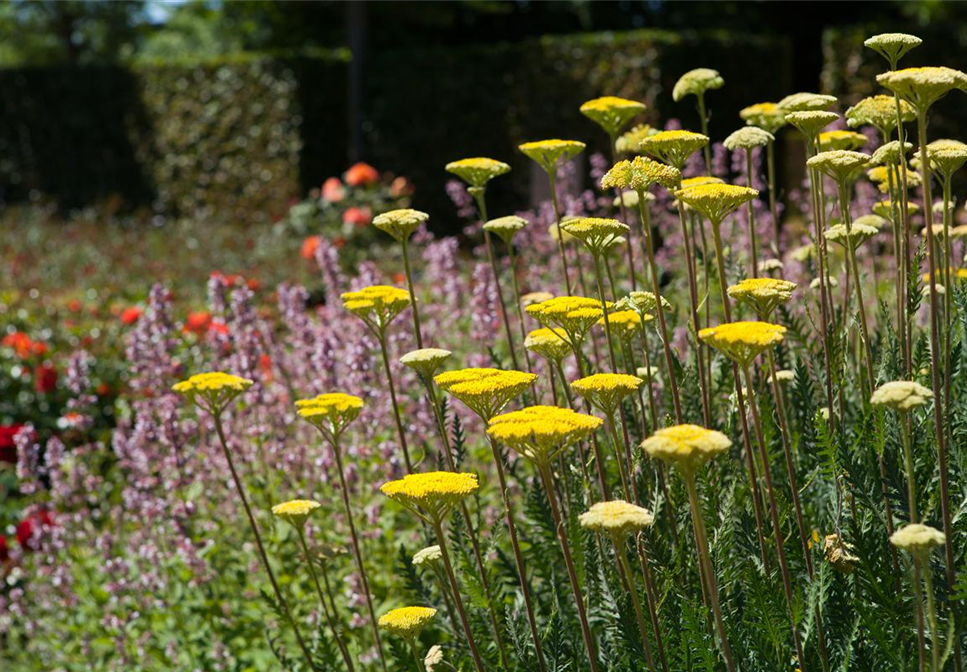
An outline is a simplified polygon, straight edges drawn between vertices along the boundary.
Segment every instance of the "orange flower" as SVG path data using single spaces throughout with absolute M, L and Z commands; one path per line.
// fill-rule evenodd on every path
M 379 179 L 379 175 L 375 168 L 364 162 L 358 162 L 349 168 L 345 175 L 346 184 L 352 187 L 371 185 Z
M 131 325 L 137 323 L 143 312 L 142 308 L 135 306 L 124 309 L 121 313 L 120 320 L 123 325 Z
M 323 200 L 333 203 L 339 202 L 345 198 L 345 189 L 339 178 L 335 177 L 330 177 L 323 183 L 321 191 Z
M 413 193 L 413 187 L 405 177 L 402 176 L 394 178 L 390 185 L 390 195 L 396 198 L 402 196 L 407 196 Z
M 369 224 L 372 220 L 372 213 L 369 207 L 364 206 L 359 208 L 355 207 L 348 208 L 342 215 L 342 221 L 347 224 L 351 224 L 359 227 L 363 227 Z
M 311 260 L 315 258 L 315 254 L 321 243 L 321 237 L 316 235 L 305 238 L 301 246 L 300 255 L 307 260 Z
M 207 311 L 192 312 L 188 315 L 183 329 L 184 333 L 193 333 L 197 335 L 203 335 L 210 328 L 212 321 L 211 313 Z
M 82 307 L 81 302 L 77 299 L 73 299 L 68 302 L 67 307 L 69 311 L 75 313 L 80 311 Z
M 33 355 L 44 355 L 47 351 L 47 347 L 44 343 L 33 340 L 24 333 L 19 331 L 6 335 L 0 342 L 0 346 L 12 348 L 20 359 L 25 359 Z
M 246 282 L 248 289 L 254 292 L 259 290 L 261 286 L 260 281 L 256 278 L 249 278 Z

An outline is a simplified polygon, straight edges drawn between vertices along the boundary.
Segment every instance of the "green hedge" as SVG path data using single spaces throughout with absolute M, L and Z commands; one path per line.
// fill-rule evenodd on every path
M 0 198 L 17 203 L 38 194 L 70 207 L 108 202 L 150 212 L 254 221 L 282 215 L 293 198 L 347 167 L 346 55 L 295 57 L 279 54 L 225 59 L 201 64 L 149 64 L 128 68 L 45 69 L 0 71 L 6 105 L 0 106 Z M 463 156 L 486 155 L 511 162 L 518 178 L 494 183 L 494 212 L 526 206 L 528 181 L 518 173 L 530 169 L 515 147 L 522 141 L 557 136 L 587 140 L 592 150 L 605 148 L 600 131 L 578 113 L 580 102 L 606 93 L 634 98 L 650 105 L 645 119 L 653 123 L 675 116 L 692 129 L 698 124 L 692 100 L 674 105 L 670 90 L 680 74 L 693 67 L 716 66 L 727 80 L 726 88 L 709 95 L 714 139 L 720 139 L 738 125 L 737 111 L 747 104 L 777 98 L 790 91 L 792 55 L 787 41 L 722 34 L 677 34 L 646 30 L 554 37 L 504 44 L 373 53 L 369 57 L 364 83 L 364 157 L 378 168 L 409 176 L 417 186 L 415 205 L 430 210 L 439 226 L 454 219 L 444 192 L 444 163 Z

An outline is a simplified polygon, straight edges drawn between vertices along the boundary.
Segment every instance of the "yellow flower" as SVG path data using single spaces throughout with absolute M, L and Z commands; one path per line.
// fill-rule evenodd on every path
M 510 245 L 515 235 L 520 231 L 527 226 L 528 222 L 523 218 L 515 215 L 511 215 L 490 220 L 482 226 L 487 231 L 496 235 L 503 240 L 506 244 Z
M 527 306 L 526 311 L 545 327 L 563 329 L 567 337 L 568 344 L 574 349 L 579 349 L 591 327 L 604 315 L 601 302 L 595 299 L 572 296 L 560 296 L 540 303 Z
M 681 179 L 681 174 L 679 170 L 648 158 L 639 156 L 630 161 L 626 160 L 616 163 L 605 175 L 601 181 L 601 189 L 616 188 L 620 189 L 629 188 L 634 190 L 641 194 L 653 184 L 658 184 L 668 189 L 673 188 Z
M 190 402 L 198 405 L 214 414 L 218 414 L 233 400 L 248 389 L 254 384 L 252 380 L 221 372 L 210 372 L 193 375 L 189 378 L 174 385 L 172 389 L 183 396 Z
M 750 150 L 757 147 L 764 147 L 775 141 L 775 138 L 773 134 L 761 128 L 754 126 L 748 125 L 730 134 L 723 142 L 724 146 L 731 151 L 741 150 Z
M 630 292 L 628 296 L 622 300 L 623 304 L 640 313 L 654 313 L 657 309 L 658 302 L 653 292 L 639 290 Z M 672 306 L 664 297 L 660 297 L 662 309 L 671 310 Z
M 484 420 L 488 420 L 503 410 L 510 401 L 519 395 L 538 378 L 536 374 L 510 370 L 501 370 L 490 368 L 469 368 L 437 374 L 434 379 L 441 388 L 461 401 Z
M 553 293 L 542 291 L 537 291 L 524 294 L 521 298 L 521 304 L 526 308 L 527 306 L 536 304 L 554 298 Z
M 797 284 L 785 280 L 768 278 L 750 278 L 742 281 L 728 288 L 727 292 L 729 296 L 752 307 L 760 317 L 766 318 L 770 316 L 776 307 L 790 300 Z
M 579 217 L 561 223 L 562 230 L 579 240 L 596 256 L 600 254 L 611 245 L 614 239 L 629 231 L 628 226 L 614 219 L 590 217 Z
M 895 140 L 884 144 L 877 148 L 872 155 L 872 162 L 876 164 L 889 165 L 899 165 L 901 154 L 899 141 Z M 904 150 L 903 154 L 906 155 L 913 148 L 912 144 L 908 142 L 904 142 Z M 907 173 L 910 178 L 912 171 Z
M 740 111 L 739 115 L 748 125 L 758 127 L 770 133 L 774 134 L 786 124 L 784 115 L 776 103 L 765 102 L 767 103 L 760 103 L 747 107 Z
M 278 504 L 272 507 L 272 513 L 276 516 L 297 527 L 301 528 L 313 511 L 321 506 L 318 502 L 311 500 L 292 500 L 290 501 Z
M 381 616 L 378 620 L 378 627 L 407 640 L 414 640 L 425 626 L 431 621 L 438 610 L 428 607 L 412 606 L 394 609 Z
M 914 408 L 926 405 L 933 396 L 932 390 L 914 381 L 907 381 L 902 380 L 885 383 L 875 390 L 870 400 L 872 405 L 880 405 L 887 406 L 902 413 Z
M 792 113 L 819 111 L 825 111 L 838 100 L 834 96 L 804 92 L 799 93 L 791 94 L 780 100 L 777 106 L 781 112 L 787 116 Z
M 424 212 L 412 209 L 396 209 L 376 216 L 373 220 L 373 226 L 390 235 L 399 242 L 405 241 L 418 227 L 429 219 L 429 215 Z
M 821 151 L 835 150 L 857 150 L 865 145 L 869 141 L 864 134 L 845 130 L 833 130 L 820 133 L 818 137 L 819 147 Z
M 893 214 L 892 203 L 888 200 L 875 203 L 872 208 L 874 213 L 892 222 Z M 908 217 L 913 215 L 920 211 L 920 207 L 916 204 L 912 202 L 908 202 L 908 206 L 907 211 Z M 907 173 L 908 179 L 915 174 L 912 171 Z M 901 206 L 897 205 L 898 211 Z
M 615 143 L 617 152 L 624 154 L 632 154 L 637 153 L 641 141 L 645 138 L 658 132 L 658 130 L 653 128 L 647 124 L 641 124 L 634 127 L 620 136 Z
M 619 541 L 630 535 L 654 524 L 654 516 L 649 510 L 622 500 L 594 503 L 586 512 L 579 515 L 579 522 L 582 527 L 607 534 Z
M 403 365 L 416 371 L 424 380 L 429 381 L 433 375 L 446 360 L 452 355 L 451 351 L 438 348 L 423 348 L 406 353 L 399 360 Z
M 337 439 L 347 426 L 358 417 L 364 405 L 363 400 L 356 396 L 339 392 L 321 394 L 313 398 L 295 401 L 298 415 L 318 428 L 330 439 Z
M 566 332 L 559 328 L 541 328 L 529 332 L 524 341 L 524 347 L 559 365 L 571 350 Z
M 553 139 L 549 140 L 529 142 L 520 145 L 519 150 L 537 163 L 550 175 L 558 163 L 572 159 L 585 149 L 585 143 L 577 141 Z
M 390 481 L 382 485 L 380 489 L 383 494 L 418 515 L 432 522 L 440 522 L 456 506 L 465 498 L 474 494 L 479 488 L 477 476 L 471 473 L 459 473 L 438 471 L 432 472 L 408 474 L 401 479 Z
M 725 83 L 718 71 L 707 68 L 696 68 L 682 75 L 673 88 L 673 99 L 676 103 L 689 95 L 701 96 L 707 91 L 721 88 Z
M 684 130 L 670 130 L 660 132 L 642 139 L 639 146 L 640 150 L 669 164 L 680 171 L 690 155 L 706 146 L 709 142 L 709 138 L 705 135 Z
M 863 225 L 875 228 L 875 229 L 879 230 L 887 226 L 889 222 L 884 218 L 875 214 L 868 214 L 858 217 L 853 221 L 853 225 Z
M 625 397 L 636 392 L 645 381 L 640 378 L 628 374 L 606 373 L 598 373 L 571 382 L 571 389 L 610 416 Z
M 774 258 L 759 260 L 758 267 L 758 271 L 761 273 L 768 273 L 774 271 L 781 271 L 784 266 L 782 261 Z
M 477 157 L 458 160 L 447 164 L 445 169 L 471 185 L 471 187 L 482 188 L 492 179 L 509 172 L 511 168 L 507 163 L 488 158 Z
M 412 562 L 414 566 L 433 565 L 442 559 L 442 553 L 440 545 L 432 545 L 422 549 L 413 555 Z
M 675 196 L 682 201 L 707 217 L 714 226 L 718 226 L 726 217 L 744 204 L 755 198 L 759 192 L 753 188 L 726 184 L 706 184 L 676 191 Z
M 845 542 L 841 542 L 837 534 L 829 534 L 823 540 L 823 548 L 825 557 L 833 569 L 843 573 L 851 573 L 860 559 L 852 553 L 853 549 L 853 545 Z
M 645 313 L 639 314 L 638 310 L 631 309 L 608 312 L 607 318 L 603 317 L 597 323 L 603 326 L 606 318 L 614 333 L 623 340 L 628 341 L 638 335 L 642 327 L 642 323 L 654 319 L 652 315 Z
M 410 297 L 408 290 L 385 285 L 376 285 L 367 287 L 357 291 L 343 293 L 341 297 L 345 309 L 359 317 L 376 333 L 380 333 L 400 314 L 411 304 Z
M 863 153 L 847 150 L 831 150 L 823 151 L 808 159 L 806 163 L 808 167 L 818 170 L 839 181 L 846 180 L 856 172 L 869 164 L 871 157 Z
M 619 207 L 623 206 L 630 209 L 637 208 L 641 199 L 640 198 L 638 192 L 631 190 L 621 191 L 618 197 L 613 198 L 613 204 L 615 207 Z M 646 201 L 654 200 L 654 196 L 649 193 L 642 193 Z
M 821 130 L 840 117 L 836 113 L 819 110 L 812 111 L 802 111 L 787 113 L 786 120 L 810 140 L 815 139 Z
M 523 409 L 495 416 L 490 420 L 487 432 L 492 439 L 504 444 L 539 466 L 545 466 L 562 451 L 573 444 L 586 438 L 604 424 L 600 418 L 575 412 L 569 409 L 551 406 L 531 406 Z
M 848 233 L 846 224 L 837 224 L 830 227 L 824 231 L 824 237 L 829 241 L 835 242 L 846 247 L 848 243 L 854 249 L 858 248 L 862 243 L 879 233 L 879 229 L 870 225 L 854 222 L 851 226 Z
M 733 444 L 726 435 L 718 431 L 691 424 L 684 424 L 664 428 L 657 431 L 650 437 L 641 443 L 641 447 L 649 456 L 668 462 L 686 472 L 693 472 L 715 456 L 727 450 Z
M 871 37 L 864 41 L 864 46 L 872 49 L 884 57 L 894 67 L 901 57 L 922 43 L 922 39 L 913 35 L 900 33 L 883 33 Z
M 710 184 L 726 184 L 723 179 L 711 176 L 698 176 L 681 180 L 679 188 L 682 189 L 687 189 L 692 187 L 709 185 Z
M 920 112 L 924 112 L 935 102 L 954 89 L 967 90 L 967 74 L 949 67 L 918 67 L 891 71 L 879 74 L 876 78 L 879 83 L 913 105 Z
M 890 540 L 893 545 L 916 555 L 925 556 L 935 548 L 942 546 L 946 543 L 946 538 L 943 532 L 932 527 L 922 524 L 908 524 L 892 534 Z
M 783 340 L 786 328 L 780 325 L 755 321 L 739 321 L 702 329 L 699 333 L 699 338 L 721 352 L 734 361 L 743 366 L 747 366 L 760 354 Z
M 596 123 L 612 138 L 616 137 L 631 120 L 646 109 L 645 105 L 639 102 L 612 96 L 606 96 L 587 101 L 580 106 L 580 112 Z
M 850 127 L 869 125 L 875 127 L 883 137 L 890 137 L 896 127 L 896 102 L 893 96 L 877 95 L 863 99 L 853 106 L 847 109 L 845 116 Z M 901 116 L 904 122 L 912 122 L 916 117 L 914 109 L 905 101 L 900 100 Z
M 956 140 L 942 139 L 927 144 L 928 160 L 932 171 L 946 181 L 953 173 L 962 168 L 967 161 L 967 145 Z

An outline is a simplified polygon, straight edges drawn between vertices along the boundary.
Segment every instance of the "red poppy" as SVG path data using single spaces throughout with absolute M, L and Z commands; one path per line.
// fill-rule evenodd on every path
M 339 202 L 345 198 L 345 189 L 339 178 L 335 177 L 329 177 L 323 184 L 321 190 L 322 199 L 328 202 L 333 203 Z
M 315 258 L 315 254 L 321 243 L 321 237 L 316 235 L 305 238 L 301 245 L 300 254 L 305 260 L 311 260 Z
M 347 224 L 351 224 L 359 227 L 363 227 L 369 224 L 372 220 L 372 213 L 369 207 L 364 206 L 360 208 L 354 207 L 349 208 L 342 214 L 342 221 Z
M 375 168 L 364 162 L 358 162 L 349 168 L 345 175 L 346 184 L 352 187 L 363 186 L 373 184 L 379 179 L 379 175 Z
M 55 389 L 58 378 L 58 374 L 53 364 L 46 362 L 35 367 L 34 372 L 34 385 L 35 391 L 42 394 L 46 394 L 51 392 Z
M 199 311 L 189 313 L 183 328 L 184 333 L 193 333 L 200 336 L 206 333 L 210 326 L 212 321 L 211 313 L 207 311 Z
M 16 444 L 14 438 L 21 430 L 25 426 L 21 424 L 8 425 L 0 426 L 0 461 L 15 464 L 17 459 L 16 450 Z
M 124 309 L 121 313 L 120 318 L 121 323 L 125 325 L 131 325 L 137 322 L 143 313 L 143 309 L 136 306 L 135 306 Z

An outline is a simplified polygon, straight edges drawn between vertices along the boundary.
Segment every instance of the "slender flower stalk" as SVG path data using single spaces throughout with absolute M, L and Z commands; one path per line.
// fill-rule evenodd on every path
M 761 103 L 744 108 L 739 115 L 748 125 L 760 128 L 774 136 L 783 127 L 787 124 L 784 114 L 776 103 Z M 773 252 L 777 258 L 781 255 L 781 224 L 778 214 L 776 192 L 775 161 L 775 137 L 766 144 L 767 177 L 769 194 L 769 208 L 774 228 Z M 750 182 L 749 186 L 753 186 Z
M 922 567 L 927 601 L 926 613 L 930 628 L 931 650 L 931 672 L 938 672 L 942 671 L 940 633 L 937 618 L 930 566 L 930 555 L 934 548 L 945 545 L 947 541 L 943 533 L 929 526 L 921 524 L 909 524 L 892 535 L 890 539 L 892 545 L 907 551 L 913 556 L 915 570 L 914 575 L 914 581 L 919 585 L 919 580 L 916 576 L 916 567 Z
M 724 142 L 724 146 L 731 151 L 744 150 L 746 155 L 746 172 L 747 186 L 753 189 L 754 185 L 752 167 L 752 153 L 755 148 L 761 148 L 772 144 L 775 140 L 773 135 L 763 129 L 752 126 L 746 126 L 728 136 Z M 750 273 L 748 277 L 752 278 L 757 277 L 759 270 L 757 251 L 757 238 L 754 211 L 754 200 L 749 200 L 747 204 L 748 214 L 748 227 L 751 244 L 750 267 Z
M 716 70 L 705 68 L 697 68 L 682 75 L 673 88 L 673 99 L 676 103 L 689 95 L 694 95 L 697 100 L 697 110 L 699 115 L 702 134 L 708 137 L 708 127 L 709 115 L 706 109 L 705 96 L 706 91 L 718 89 L 724 86 L 724 80 Z M 710 148 L 707 143 L 703 148 L 706 174 L 711 175 L 711 159 Z
M 376 216 L 373 220 L 373 226 L 391 235 L 401 246 L 404 265 L 404 270 L 409 294 L 414 326 L 414 333 L 418 348 L 423 348 L 422 332 L 417 299 L 414 290 L 408 247 L 408 241 L 413 232 L 429 219 L 429 215 L 421 211 L 409 209 L 400 209 L 387 212 Z

